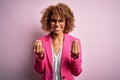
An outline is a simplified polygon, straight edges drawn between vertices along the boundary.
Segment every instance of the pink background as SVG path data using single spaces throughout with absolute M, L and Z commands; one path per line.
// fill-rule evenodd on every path
M 83 63 L 82 68 L 83 66 L 83 71 L 80 76 L 77 77 L 76 80 L 120 80 L 120 0 L 68 0 L 0 0 L 0 80 L 39 80 L 40 76 L 34 71 L 33 66 L 34 59 L 33 48 L 34 41 L 40 36 L 46 35 L 45 34 L 41 29 L 39 21 L 41 17 L 41 16 L 40 12 L 49 5 L 52 4 L 56 4 L 59 2 L 64 2 L 70 6 L 74 13 L 75 17 L 75 22 L 76 26 L 75 30 L 71 33 L 70 34 L 81 39 L 82 47 L 82 53 Z

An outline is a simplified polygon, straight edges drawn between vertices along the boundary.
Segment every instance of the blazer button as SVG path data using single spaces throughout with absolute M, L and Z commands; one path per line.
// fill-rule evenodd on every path
M 65 79 L 65 76 L 63 76 L 62 79 Z

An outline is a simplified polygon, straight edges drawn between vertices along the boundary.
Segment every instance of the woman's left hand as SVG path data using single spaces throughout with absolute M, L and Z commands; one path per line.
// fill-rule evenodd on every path
M 72 42 L 71 53 L 71 57 L 73 57 L 73 59 L 77 59 L 79 57 L 80 47 L 80 46 L 77 40 L 75 40 Z

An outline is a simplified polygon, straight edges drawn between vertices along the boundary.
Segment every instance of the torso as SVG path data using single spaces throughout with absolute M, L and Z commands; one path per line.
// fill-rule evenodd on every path
M 62 45 L 62 43 L 60 43 L 57 41 L 53 41 L 52 45 L 53 43 L 53 49 L 56 56 L 57 56 L 60 49 Z
M 61 33 L 56 36 L 53 34 L 52 35 L 52 43 L 54 52 L 56 56 L 57 56 L 60 49 L 63 43 L 64 35 L 65 34 Z

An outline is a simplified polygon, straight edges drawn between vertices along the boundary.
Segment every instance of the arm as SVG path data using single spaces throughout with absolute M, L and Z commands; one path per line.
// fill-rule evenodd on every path
M 45 57 L 44 52 L 45 54 L 44 49 L 42 43 L 42 41 L 40 40 L 36 40 L 34 47 L 35 58 L 34 69 L 37 71 L 35 72 L 42 73 L 44 72 L 45 61 Z
M 39 58 L 38 55 L 35 55 L 35 58 L 34 69 L 37 71 L 35 72 L 42 73 L 44 72 L 45 61 L 44 63 L 44 58 L 42 59 Z
M 74 46 L 73 44 L 72 47 L 74 47 L 74 49 L 76 50 L 75 48 L 77 48 L 77 51 L 75 51 L 71 49 L 72 51 L 71 51 L 71 63 L 70 62 L 71 70 L 73 75 L 78 76 L 82 72 L 82 67 L 81 67 L 81 64 L 82 64 L 82 57 L 81 57 L 81 45 L 80 45 L 80 41 L 79 40 L 77 40 L 77 44 Z M 75 54 L 75 57 L 74 57 L 74 54 Z M 78 45 L 77 47 L 76 45 Z M 76 55 L 78 56 L 76 57 Z M 79 49 L 78 49 L 79 48 Z M 76 53 L 75 52 L 76 52 Z M 77 54 L 76 54 L 77 53 Z M 73 56 L 72 56 L 73 55 Z

